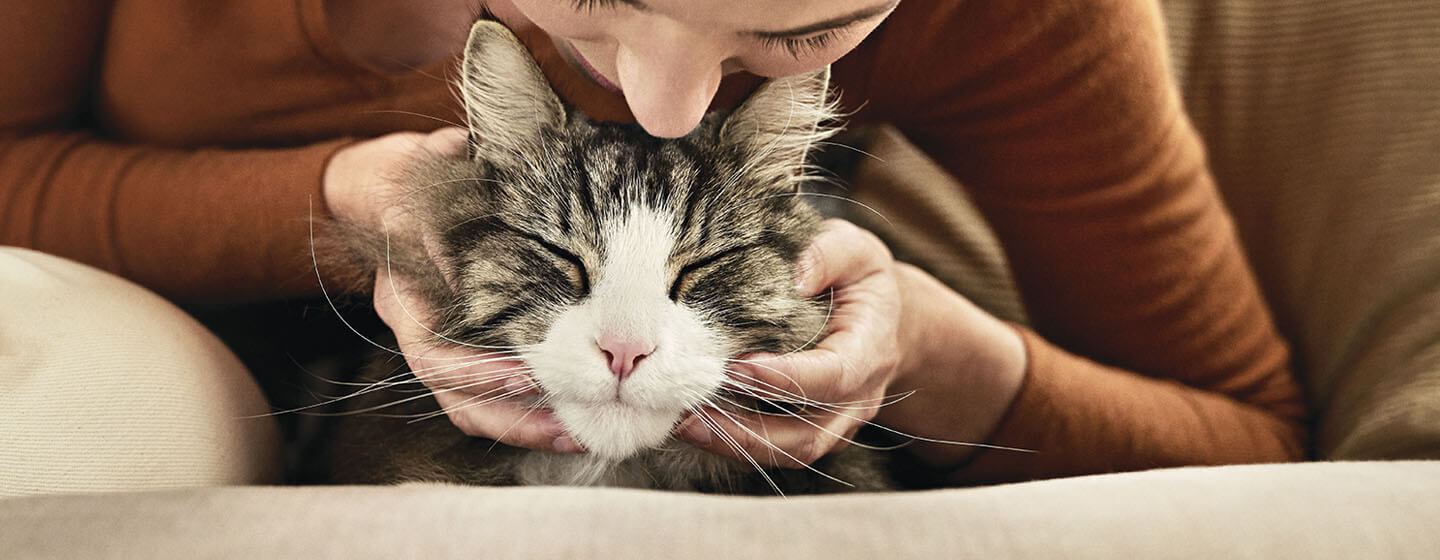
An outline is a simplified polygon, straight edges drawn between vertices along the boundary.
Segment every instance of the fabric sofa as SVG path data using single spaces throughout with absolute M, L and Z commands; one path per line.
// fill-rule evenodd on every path
M 27 271 L 0 278 L 0 317 L 17 306 L 54 306 L 57 326 L 48 330 L 0 326 L 0 496 L 0 554 L 5 558 L 272 557 L 835 558 L 1051 558 L 1440 558 L 1440 254 L 1440 4 L 1430 0 L 1165 0 L 1175 74 L 1280 327 L 1292 343 L 1316 416 L 1314 462 L 1171 469 L 964 489 L 787 499 L 720 497 L 614 489 L 276 486 L 278 445 L 273 419 L 248 417 L 269 410 L 234 355 L 180 311 L 157 313 L 146 291 L 65 261 L 19 250 L 0 251 L 6 269 Z M 1003 318 L 1023 319 L 997 248 L 962 200 L 934 199 L 938 172 L 892 132 L 875 135 L 869 150 L 883 155 L 855 171 L 856 197 L 882 209 L 897 225 L 874 224 L 897 249 Z M 75 340 L 76 377 L 58 380 L 25 375 L 39 366 L 24 351 L 28 340 Z M 104 305 L 146 309 L 121 331 L 86 325 L 85 310 Z M 94 367 L 104 359 L 140 350 L 165 356 L 137 372 Z M 83 294 L 102 289 L 125 297 L 88 301 Z M 925 262 L 938 251 L 962 257 Z M 93 401 L 96 386 L 108 387 L 100 405 Z M 135 424 L 137 402 L 147 423 Z

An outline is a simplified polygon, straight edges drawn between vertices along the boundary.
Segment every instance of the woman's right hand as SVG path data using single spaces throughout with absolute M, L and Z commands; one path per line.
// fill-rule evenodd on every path
M 514 355 L 444 342 L 433 331 L 433 312 L 404 277 L 392 275 L 383 267 L 376 271 L 374 306 L 381 319 L 392 329 L 401 352 L 414 375 L 424 383 L 451 421 L 467 435 L 494 439 L 508 445 L 538 450 L 578 453 L 583 451 L 548 410 L 528 408 L 519 398 L 534 390 L 523 364 Z M 428 154 L 454 153 L 464 149 L 467 133 L 462 129 L 450 127 L 429 133 L 401 132 L 362 141 L 341 149 L 331 159 L 325 171 L 323 188 L 327 207 L 333 216 L 386 232 L 413 230 L 419 226 L 393 204 L 401 190 L 389 180 L 404 164 Z M 432 253 L 431 257 L 444 272 L 445 265 Z

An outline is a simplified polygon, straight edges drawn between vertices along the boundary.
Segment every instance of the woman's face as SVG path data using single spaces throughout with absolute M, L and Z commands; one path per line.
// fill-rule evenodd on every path
M 895 8 L 899 0 L 497 0 L 489 3 L 492 11 L 509 25 L 531 23 L 549 34 L 567 59 L 599 84 L 623 94 L 638 123 L 653 136 L 676 137 L 686 134 L 700 122 L 724 74 L 743 70 L 765 77 L 793 75 L 828 65 L 855 47 Z

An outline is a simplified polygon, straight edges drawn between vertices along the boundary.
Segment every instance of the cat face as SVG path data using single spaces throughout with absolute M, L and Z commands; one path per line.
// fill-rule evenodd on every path
M 800 297 L 793 287 L 794 263 L 817 228 L 819 216 L 792 193 L 802 160 L 825 112 L 825 73 L 770 83 L 728 117 L 709 119 L 687 137 L 671 140 L 652 139 L 636 126 L 594 124 L 563 108 L 524 51 L 503 27 L 482 22 L 473 30 L 464 70 L 463 93 L 475 136 L 473 155 L 429 163 L 416 174 L 416 197 L 451 269 L 448 292 L 434 306 L 445 310 L 444 335 L 473 344 L 510 348 L 526 362 L 548 406 L 581 444 L 598 456 L 617 460 L 664 442 L 684 412 L 705 405 L 724 405 L 727 361 L 743 353 L 797 351 L 822 336 L 826 305 Z

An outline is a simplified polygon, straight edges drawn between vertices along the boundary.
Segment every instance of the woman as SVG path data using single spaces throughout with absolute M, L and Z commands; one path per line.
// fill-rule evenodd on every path
M 833 80 L 852 123 L 890 121 L 967 186 L 1004 245 L 1035 330 L 1000 322 L 914 267 L 896 263 L 873 235 L 833 223 L 808 251 L 799 290 L 812 294 L 833 286 L 844 322 L 814 350 L 771 359 L 744 373 L 831 402 L 863 401 L 914 390 L 914 396 L 876 411 L 873 422 L 908 434 L 1037 450 L 1030 454 L 921 442 L 905 453 L 955 483 L 989 482 L 1185 464 L 1286 460 L 1304 455 L 1303 405 L 1288 361 L 1207 171 L 1198 138 L 1183 116 L 1166 67 L 1155 4 L 1145 0 L 1086 0 L 1064 3 L 960 2 L 945 0 L 516 0 L 361 3 L 290 0 L 220 4 L 190 0 L 138 1 L 28 9 L 2 26 L 0 105 L 7 219 L 0 242 L 29 246 L 106 267 L 176 299 L 246 299 L 308 292 L 305 221 L 312 200 L 339 216 L 379 225 L 386 184 L 378 178 L 417 150 L 448 149 L 459 139 L 452 129 L 426 135 L 399 131 L 435 129 L 423 116 L 456 113 L 440 73 L 462 46 L 468 22 L 482 10 L 518 33 L 563 99 L 599 120 L 634 120 L 654 136 L 683 136 L 708 109 L 733 106 L 765 76 L 791 75 L 833 63 Z M 584 452 L 553 419 L 501 403 L 454 412 L 450 418 L 465 432 L 535 449 Z M 861 421 L 837 415 L 813 424 L 766 419 L 770 442 L 803 463 L 834 449 Z M 460 350 L 423 346 L 423 329 L 396 310 L 417 305 L 404 294 L 378 290 L 375 304 L 408 353 L 442 360 Z M 780 456 L 736 426 L 719 438 L 697 424 L 686 424 L 681 436 L 715 453 L 736 454 L 722 440 L 733 437 L 754 457 Z M 442 406 L 467 398 L 441 390 Z

